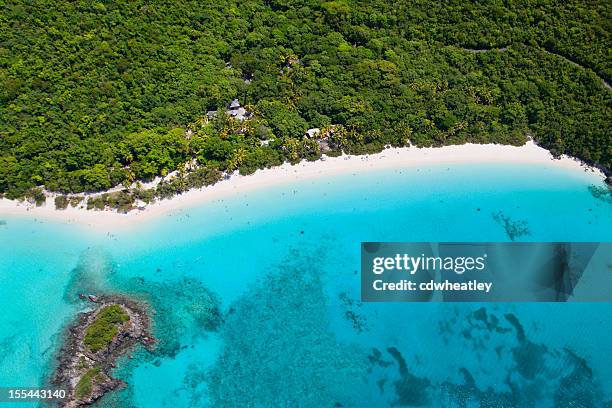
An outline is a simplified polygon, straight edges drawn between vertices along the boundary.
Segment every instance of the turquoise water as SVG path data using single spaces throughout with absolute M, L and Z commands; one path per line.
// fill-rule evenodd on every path
M 522 241 L 610 241 L 612 237 L 612 204 L 590 194 L 588 186 L 599 181 L 591 174 L 543 165 L 486 165 L 442 166 L 352 174 L 273 187 L 182 210 L 126 231 L 96 233 L 48 221 L 0 217 L 7 223 L 0 226 L 0 279 L 0 386 L 36 386 L 44 383 L 53 365 L 61 331 L 76 312 L 87 307 L 76 299 L 78 293 L 120 292 L 144 298 L 156 308 L 155 333 L 160 340 L 156 353 L 138 350 L 122 361 L 115 374 L 129 383 L 129 387 L 104 399 L 99 406 L 172 407 L 204 406 L 303 407 L 340 406 L 536 406 L 597 406 L 612 401 L 612 304 L 441 304 L 372 304 L 359 302 L 359 251 L 360 241 L 509 241 L 510 237 L 499 217 L 527 227 L 526 234 L 512 238 Z

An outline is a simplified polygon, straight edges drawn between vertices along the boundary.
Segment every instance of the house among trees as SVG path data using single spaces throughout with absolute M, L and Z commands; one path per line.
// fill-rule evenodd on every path
M 244 107 L 242 107 L 237 99 L 234 99 L 227 107 L 226 114 L 233 117 L 239 121 L 243 121 L 252 117 L 252 113 L 247 111 Z M 218 112 L 217 110 L 212 110 L 207 112 L 207 121 L 210 120 L 216 116 Z
M 320 134 L 321 132 L 320 128 L 311 128 L 306 131 L 306 136 L 310 138 L 313 138 Z
M 240 121 L 250 118 L 252 114 L 245 109 L 245 108 L 241 106 L 237 99 L 234 99 L 229 105 L 228 110 L 225 112 L 229 115 L 235 118 Z
M 331 130 L 324 133 L 322 131 L 320 128 L 310 128 L 305 132 L 305 136 L 311 139 L 315 139 L 319 146 L 321 153 L 328 153 L 331 149 L 328 142 L 328 138 Z

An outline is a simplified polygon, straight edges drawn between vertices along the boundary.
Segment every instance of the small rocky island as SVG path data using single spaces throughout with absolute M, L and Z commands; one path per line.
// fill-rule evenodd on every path
M 94 310 L 80 314 L 73 325 L 67 329 L 65 341 L 59 356 L 59 363 L 51 382 L 54 386 L 66 390 L 67 398 L 59 404 L 63 407 L 81 407 L 90 405 L 107 393 L 126 385 L 123 381 L 111 377 L 110 372 L 114 367 L 117 359 L 138 343 L 150 349 L 155 345 L 155 340 L 149 332 L 150 322 L 146 305 L 121 296 L 105 296 L 81 295 L 82 299 L 90 301 L 96 305 Z

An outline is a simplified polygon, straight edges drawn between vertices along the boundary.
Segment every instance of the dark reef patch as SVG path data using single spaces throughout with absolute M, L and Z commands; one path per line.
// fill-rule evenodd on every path
M 431 383 L 430 379 L 414 376 L 409 370 L 406 362 L 400 351 L 394 347 L 388 347 L 387 352 L 397 361 L 400 378 L 393 382 L 398 399 L 392 404 L 395 406 L 416 406 L 418 407 L 430 405 L 430 394 L 428 389 Z
M 612 185 L 608 185 L 600 186 L 592 185 L 588 187 L 588 189 L 592 196 L 597 199 L 609 204 L 612 204 Z
M 383 356 L 382 352 L 378 349 L 377 348 L 373 348 L 371 353 L 368 357 L 368 359 L 371 365 L 377 365 L 384 368 L 387 367 L 391 366 L 393 363 L 390 361 L 384 360 L 382 356 Z
M 500 320 L 496 315 L 492 314 L 488 314 L 486 309 L 487 308 L 483 307 L 473 312 L 468 316 L 468 320 L 470 320 L 473 326 L 480 322 L 483 326 L 483 327 L 490 331 L 494 331 L 498 333 L 504 333 L 510 331 L 510 328 L 505 328 L 500 325 Z
M 361 301 L 350 298 L 347 292 L 343 292 L 338 295 L 341 305 L 343 309 L 345 319 L 351 323 L 351 325 L 356 332 L 361 333 L 365 331 L 369 331 L 369 328 L 367 320 L 365 316 L 358 311 L 363 305 Z
M 515 220 L 510 217 L 506 215 L 501 211 L 493 214 L 493 218 L 497 223 L 503 227 L 506 234 L 511 241 L 514 241 L 519 238 L 530 235 L 530 230 L 529 230 L 527 221 L 523 220 Z

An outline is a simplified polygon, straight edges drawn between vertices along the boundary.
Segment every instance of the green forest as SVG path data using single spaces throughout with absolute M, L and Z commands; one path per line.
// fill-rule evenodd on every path
M 148 201 L 219 181 L 226 173 L 239 170 L 243 175 L 287 161 L 314 160 L 323 154 L 363 154 L 381 151 L 385 146 L 436 146 L 469 142 L 523 144 L 529 136 L 556 155 L 568 154 L 610 172 L 612 168 L 612 92 L 609 85 L 612 79 L 611 41 L 612 1 L 491 0 L 483 1 L 298 0 L 98 1 L 0 0 L 0 194 L 8 198 L 33 197 L 40 202 L 43 189 L 70 195 L 55 201 L 64 209 L 78 193 L 106 190 L 116 186 L 127 186 L 178 170 L 178 176 L 149 192 L 138 188 L 90 200 L 88 207 L 129 208 L 136 197 Z M 253 114 L 243 122 L 223 113 L 234 98 Z M 320 128 L 322 132 L 310 138 L 304 135 L 308 128 Z

